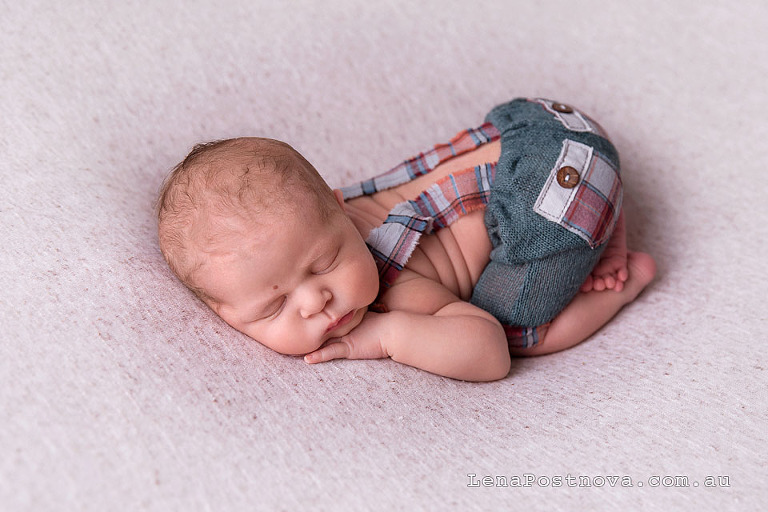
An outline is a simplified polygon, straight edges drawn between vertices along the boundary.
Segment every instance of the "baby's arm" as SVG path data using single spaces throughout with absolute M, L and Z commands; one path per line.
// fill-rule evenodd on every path
M 309 363 L 322 362 L 337 358 L 367 358 L 386 357 L 437 374 L 457 379 L 475 381 L 488 381 L 503 378 L 509 371 L 511 363 L 505 334 L 500 324 L 492 315 L 458 298 L 439 283 L 423 277 L 415 277 L 392 288 L 387 295 L 387 303 L 391 311 L 383 314 L 368 313 L 361 324 L 347 335 L 306 356 Z M 393 309 L 402 300 L 407 300 L 408 309 Z

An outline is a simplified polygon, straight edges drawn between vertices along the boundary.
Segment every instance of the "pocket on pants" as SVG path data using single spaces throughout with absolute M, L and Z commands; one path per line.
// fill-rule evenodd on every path
M 568 105 L 550 100 L 541 98 L 530 100 L 538 103 L 549 113 L 567 129 L 576 132 L 591 132 L 606 138 L 608 138 L 606 133 L 600 125 L 590 117 L 576 109 Z
M 621 178 L 615 166 L 588 145 L 571 140 L 565 139 L 560 154 L 545 183 L 534 206 L 534 211 L 547 219 L 560 225 L 583 239 L 593 248 L 600 246 L 610 238 L 619 215 L 623 194 Z

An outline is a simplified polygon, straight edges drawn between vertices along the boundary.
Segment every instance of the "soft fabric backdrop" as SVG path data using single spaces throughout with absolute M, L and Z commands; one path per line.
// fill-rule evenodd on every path
M 17 1 L 7 0 L 0 11 L 0 291 L 0 501 L 4 510 L 641 510 L 753 510 L 767 499 L 766 297 L 768 53 L 768 4 L 761 0 L 704 0 L 613 2 L 596 0 L 366 1 Z M 316 366 L 272 353 L 227 327 L 172 278 L 157 249 L 152 203 L 164 175 L 197 141 L 244 135 L 272 136 L 293 144 L 336 186 L 380 172 L 462 129 L 477 126 L 491 107 L 516 96 L 545 96 L 579 106 L 605 126 L 622 154 L 632 246 L 655 254 L 660 268 L 657 282 L 590 341 L 559 355 L 515 361 L 509 378 L 490 384 L 470 384 L 442 378 L 388 361 L 342 361 Z M 527 488 L 471 487 L 472 475 L 545 477 Z M 570 476 L 591 479 L 592 488 L 548 485 L 547 479 Z M 704 488 L 709 475 L 727 477 L 730 487 Z M 687 477 L 688 487 L 665 488 L 666 476 Z M 634 487 L 612 486 L 604 477 L 630 478 Z

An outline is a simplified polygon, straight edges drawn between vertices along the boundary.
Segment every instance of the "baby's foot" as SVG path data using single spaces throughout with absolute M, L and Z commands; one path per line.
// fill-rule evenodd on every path
M 625 284 L 627 285 L 627 291 L 639 293 L 652 281 L 656 274 L 657 268 L 655 261 L 652 256 L 646 253 L 629 251 L 627 255 L 628 257 L 627 262 L 630 278 Z
M 657 268 L 653 257 L 646 253 L 629 251 L 627 254 L 627 266 L 629 274 L 629 278 L 623 284 L 623 291 L 618 295 L 627 304 L 635 300 L 637 297 L 655 277 Z
M 600 291 L 611 289 L 618 292 L 622 291 L 629 276 L 627 265 L 626 231 L 623 211 L 619 217 L 612 236 L 599 261 L 581 287 L 581 292 Z
M 625 283 L 629 276 L 627 265 L 627 248 L 613 248 L 609 246 L 606 248 L 599 261 L 580 289 L 584 292 L 594 291 L 613 290 L 619 292 L 623 289 Z

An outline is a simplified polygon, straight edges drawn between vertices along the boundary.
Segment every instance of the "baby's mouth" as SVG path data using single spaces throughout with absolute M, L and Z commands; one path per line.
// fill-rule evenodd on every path
M 327 334 L 335 329 L 347 324 L 353 319 L 356 310 L 352 310 L 328 326 L 325 332 Z

